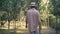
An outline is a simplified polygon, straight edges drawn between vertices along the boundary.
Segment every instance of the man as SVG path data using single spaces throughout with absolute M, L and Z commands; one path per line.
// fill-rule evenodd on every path
M 37 11 L 36 8 L 35 2 L 31 2 L 30 8 L 31 7 L 28 11 L 26 15 L 26 28 L 28 23 L 28 29 L 30 33 L 31 34 L 37 34 L 37 28 L 38 24 L 41 25 L 40 22 L 40 17 L 38 9 Z M 38 27 L 41 28 L 41 26 Z M 39 29 L 39 31 L 40 31 L 40 30 Z

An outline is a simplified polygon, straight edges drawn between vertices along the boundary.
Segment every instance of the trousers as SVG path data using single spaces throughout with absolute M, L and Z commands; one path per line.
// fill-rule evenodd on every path
M 31 34 L 37 34 L 37 32 L 35 31 L 31 32 L 29 33 Z

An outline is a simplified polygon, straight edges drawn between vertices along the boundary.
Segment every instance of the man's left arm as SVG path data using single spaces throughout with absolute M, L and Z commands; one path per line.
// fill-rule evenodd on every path
M 39 33 L 41 33 L 41 21 L 40 14 L 38 15 L 39 23 Z

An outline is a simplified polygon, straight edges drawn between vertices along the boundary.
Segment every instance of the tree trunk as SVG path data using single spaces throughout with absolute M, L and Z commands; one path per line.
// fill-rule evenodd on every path
M 10 21 L 8 21 L 8 34 L 10 34 Z
M 16 34 L 16 21 L 14 21 L 14 33 Z
M 57 34 L 57 15 L 56 18 L 56 25 L 55 30 L 56 28 L 56 34 Z

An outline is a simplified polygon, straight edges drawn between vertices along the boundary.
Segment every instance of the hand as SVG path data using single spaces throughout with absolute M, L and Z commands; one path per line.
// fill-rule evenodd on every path
M 25 27 L 27 28 L 27 24 Z

